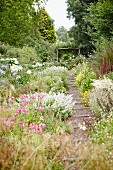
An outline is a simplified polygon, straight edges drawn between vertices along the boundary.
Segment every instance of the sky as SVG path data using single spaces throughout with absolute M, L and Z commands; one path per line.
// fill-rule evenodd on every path
M 45 8 L 49 15 L 54 21 L 55 30 L 56 29 L 57 29 L 61 26 L 63 26 L 67 29 L 71 28 L 74 24 L 74 21 L 72 19 L 70 20 L 66 17 L 67 15 L 67 10 L 66 12 L 67 4 L 66 5 L 65 0 L 48 0 L 47 4 L 46 4 Z

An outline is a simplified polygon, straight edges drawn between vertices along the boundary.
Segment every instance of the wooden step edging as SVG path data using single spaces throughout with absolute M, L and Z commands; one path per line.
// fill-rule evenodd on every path
M 95 117 L 95 115 L 93 114 L 91 114 L 87 113 L 89 114 L 77 115 L 71 117 L 76 118 L 84 118 L 91 117 Z
M 84 107 L 82 108 L 73 108 L 74 111 L 83 110 L 89 110 L 87 109 L 91 110 L 90 109 L 89 107 Z

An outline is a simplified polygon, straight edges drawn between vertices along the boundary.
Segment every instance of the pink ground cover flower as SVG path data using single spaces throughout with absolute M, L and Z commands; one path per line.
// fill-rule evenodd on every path
M 14 125 L 16 123 L 14 121 L 8 120 L 4 122 L 5 124 L 6 125 L 10 127 Z
M 45 124 L 41 123 L 38 125 L 35 123 L 31 123 L 29 127 L 28 135 L 29 134 L 35 133 L 42 134 L 43 133 L 43 129 L 45 126 Z
M 10 103 L 14 103 L 15 99 L 13 96 L 12 97 L 8 99 L 9 104 Z
M 20 128 L 24 128 L 28 127 L 28 125 L 25 121 L 21 121 L 20 124 Z
M 19 104 L 22 106 L 25 106 L 29 104 L 29 101 L 23 101 Z
M 1 118 L 1 122 L 3 126 L 4 126 L 6 130 L 10 130 L 10 128 L 16 123 L 12 120 L 14 120 L 14 118 L 9 117 L 11 118 L 6 119 L 8 118 Z
M 6 138 L 6 136 L 2 136 L 1 139 L 3 142 Z
M 7 118 L 5 117 L 1 117 L 3 118 L 0 118 L 1 121 L 6 121 Z
M 27 113 L 28 111 L 28 109 L 26 108 L 17 108 L 16 111 L 16 113 Z
M 39 93 L 38 96 L 40 98 L 42 98 L 46 96 L 44 93 Z
M 20 94 L 20 96 L 18 96 L 22 99 L 24 99 L 28 96 L 25 94 Z
M 31 94 L 30 97 L 30 99 L 36 99 L 37 95 L 35 94 Z
M 44 107 L 43 106 L 39 106 L 37 109 L 42 112 L 44 112 Z

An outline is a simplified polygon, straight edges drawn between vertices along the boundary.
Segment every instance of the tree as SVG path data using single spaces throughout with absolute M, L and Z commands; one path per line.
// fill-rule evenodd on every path
M 69 39 L 69 35 L 67 29 L 63 26 L 62 26 L 58 28 L 56 32 L 57 36 L 57 39 L 62 42 L 67 42 Z
M 96 3 L 94 3 L 89 6 L 87 10 L 89 14 L 89 15 L 86 16 L 85 19 L 87 22 L 90 22 L 91 27 L 88 28 L 88 32 L 89 34 L 92 38 L 94 42 L 97 42 L 98 39 L 100 39 L 100 37 L 103 37 L 109 40 L 110 39 L 113 37 L 113 1 L 111 0 L 100 0 Z
M 32 25 L 35 10 L 33 7 L 33 3 L 36 2 L 38 3 L 42 1 L 40 0 L 20 0 L 1 0 L 0 9 L 0 40 L 3 42 L 8 43 L 11 45 L 18 45 L 20 40 L 25 38 L 28 35 L 33 34 L 33 23 Z
M 54 22 L 44 8 L 40 8 L 40 10 L 38 12 L 36 18 L 37 16 L 37 27 L 40 33 L 44 40 L 50 42 L 48 43 L 52 43 L 56 42 L 56 33 L 54 28 L 54 24 L 53 24 Z
M 87 9 L 87 5 L 88 5 L 92 2 L 94 2 L 94 0 L 67 0 L 67 4 L 68 8 L 67 9 L 68 13 L 68 17 L 70 18 L 74 18 L 75 22 L 75 26 L 71 28 L 70 33 L 70 35 L 74 37 L 76 44 L 74 45 L 81 49 L 81 52 L 82 54 L 87 56 L 88 54 L 88 53 L 92 52 L 93 48 L 94 50 L 94 46 L 93 46 L 91 37 L 88 33 L 88 27 L 90 23 L 85 20 L 84 19 L 85 15 L 86 17 L 88 12 Z M 71 32 L 72 30 L 72 34 Z

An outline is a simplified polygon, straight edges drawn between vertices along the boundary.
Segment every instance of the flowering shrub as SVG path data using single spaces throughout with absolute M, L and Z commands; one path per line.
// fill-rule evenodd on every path
M 90 92 L 93 87 L 92 83 L 93 81 L 93 80 L 97 79 L 97 76 L 96 75 L 91 68 L 88 63 L 81 63 L 83 64 L 79 64 L 76 68 L 75 73 L 74 73 L 76 81 L 75 82 L 76 86 L 79 88 L 82 95 L 82 99 L 86 106 L 87 105 L 88 107 L 89 103 L 89 96 Z
M 53 93 L 48 93 L 50 94 L 44 93 L 34 93 L 36 94 L 25 95 L 27 94 L 22 94 L 21 93 L 20 98 L 16 99 L 19 101 L 19 105 L 23 107 L 22 108 L 18 108 L 17 111 L 18 112 L 22 112 L 24 113 L 29 111 L 27 110 L 33 109 L 33 108 L 41 112 L 51 111 L 49 110 L 51 110 L 53 115 L 55 116 L 59 116 L 61 118 L 66 118 L 72 114 L 72 111 L 74 103 L 72 102 L 72 98 L 73 99 L 71 95 L 66 95 L 62 93 L 57 93 L 59 94 Z
M 42 128 L 47 127 L 45 128 L 50 129 L 48 126 L 46 127 L 46 123 L 48 119 L 51 119 L 50 125 L 52 126 L 54 126 L 54 122 L 53 122 L 55 117 L 65 118 L 72 114 L 73 103 L 72 102 L 72 96 L 67 96 L 62 93 L 63 94 L 58 93 L 60 94 L 50 93 L 51 94 L 42 93 L 35 93 L 33 94 L 19 94 L 21 95 L 17 98 L 13 97 L 9 98 L 9 107 L 13 108 L 12 112 L 11 114 L 7 114 L 7 116 L 3 117 L 1 117 L 1 126 L 5 129 L 5 133 L 10 135 L 10 130 L 12 131 L 11 133 L 17 134 L 17 131 L 14 130 L 18 128 L 16 127 L 20 127 L 21 129 L 21 133 L 28 134 L 32 132 L 34 133 L 43 134 Z M 50 131 L 52 130 L 53 132 L 52 128 Z M 32 126 L 32 131 L 31 129 Z M 4 132 L 2 135 L 3 136 Z M 46 120 L 45 118 L 46 116 Z
M 0 65 L 0 73 L 1 77 L 0 78 L 0 82 L 2 86 L 0 87 L 1 89 L 1 101 L 2 103 L 4 99 L 7 100 L 9 95 L 5 93 L 9 91 L 10 84 L 11 84 L 15 87 L 16 91 L 16 93 L 11 92 L 10 96 L 11 98 L 11 95 L 16 95 L 17 97 L 19 93 L 24 93 L 27 91 L 28 93 L 33 92 L 34 94 L 34 90 L 36 92 L 42 92 L 40 91 L 47 92 L 47 93 L 51 91 L 54 92 L 59 93 L 57 92 L 65 93 L 67 92 L 68 84 L 68 73 L 66 68 L 62 67 L 52 67 L 45 69 L 42 72 L 41 70 L 39 71 L 37 67 L 42 67 L 37 65 L 39 65 L 39 63 L 36 63 L 36 67 L 30 67 L 29 65 L 24 67 L 14 64 L 15 60 L 16 59 L 12 60 L 11 59 L 12 65 L 7 63 L 8 62 L 10 62 L 9 58 L 2 61 L 5 62 L 6 62 L 6 65 Z M 3 96 L 7 96 L 4 98 L 3 100 Z M 32 66 L 34 66 L 33 64 Z
M 84 92 L 83 94 L 82 92 L 82 100 L 85 105 L 85 106 L 89 106 L 89 98 L 91 91 L 91 89 L 89 89 L 89 90 Z
M 104 143 L 109 142 L 111 142 L 112 145 L 113 131 L 113 121 L 112 116 L 103 116 L 102 119 L 97 122 L 95 122 L 95 125 L 94 130 L 93 128 L 90 135 L 93 140 L 93 141 L 98 142 Z
M 0 61 L 1 63 L 6 64 L 12 64 L 10 65 L 15 64 L 19 64 L 18 60 L 16 59 L 18 58 L 1 58 Z
M 57 66 L 59 67 L 55 66 L 53 66 L 46 68 L 43 72 L 43 73 L 48 74 L 53 74 L 53 72 L 58 72 L 56 73 L 63 72 L 67 71 L 67 68 L 62 66 Z
M 96 75 L 93 71 L 89 66 L 88 63 L 83 63 L 83 64 L 79 66 L 75 72 L 76 84 L 80 89 L 83 93 L 84 92 L 92 88 L 93 87 L 92 84 L 93 80 L 98 78 L 96 76 Z
M 94 87 L 90 95 L 90 101 L 89 99 L 91 109 L 93 109 L 91 110 L 97 114 L 102 115 L 104 113 L 108 113 L 113 112 L 113 81 L 110 79 L 104 77 L 104 79 L 100 80 L 96 80 L 92 83 Z
M 67 92 L 68 80 L 68 72 L 66 68 L 64 67 L 59 67 L 61 66 L 55 67 L 57 66 L 52 66 L 52 67 L 44 69 L 40 74 L 41 74 L 41 77 L 43 77 L 43 81 L 46 86 L 46 91 L 44 92 L 54 92 L 58 93 L 58 92 L 62 93 L 66 93 Z
M 72 101 L 72 96 L 70 95 L 66 95 L 62 93 L 57 93 L 59 94 L 53 93 L 49 93 L 51 94 L 48 94 L 44 97 L 42 102 L 46 110 L 51 110 L 56 118 L 56 116 L 57 116 L 64 119 L 71 115 L 72 113 L 72 111 L 74 103 Z
M 0 140 L 1 144 L 0 149 L 0 167 L 4 168 L 5 167 L 19 169 L 23 168 L 31 169 L 33 168 L 38 169 L 34 165 L 34 158 L 40 167 L 45 169 L 49 165 L 53 170 L 54 166 L 59 168 L 64 169 L 62 165 L 55 160 L 55 163 L 53 159 L 60 148 L 57 142 L 55 143 L 56 139 L 52 140 L 52 135 L 54 132 L 57 139 L 58 135 L 68 131 L 67 123 L 62 121 L 56 116 L 56 111 L 59 110 L 59 114 L 63 114 L 63 109 L 65 114 L 73 111 L 70 104 L 72 97 L 67 96 L 63 94 L 55 95 L 54 93 L 53 102 L 57 104 L 53 110 L 53 105 L 50 106 L 49 103 L 46 102 L 48 98 L 52 98 L 52 94 L 40 93 L 33 93 L 29 94 L 20 94 L 18 98 L 11 96 L 8 101 L 9 102 L 7 107 L 1 108 L 0 121 Z M 61 103 L 57 101 L 61 98 Z M 51 139 L 52 143 L 48 143 Z M 61 104 L 64 106 L 61 108 Z M 25 164 L 21 164 L 22 161 Z

